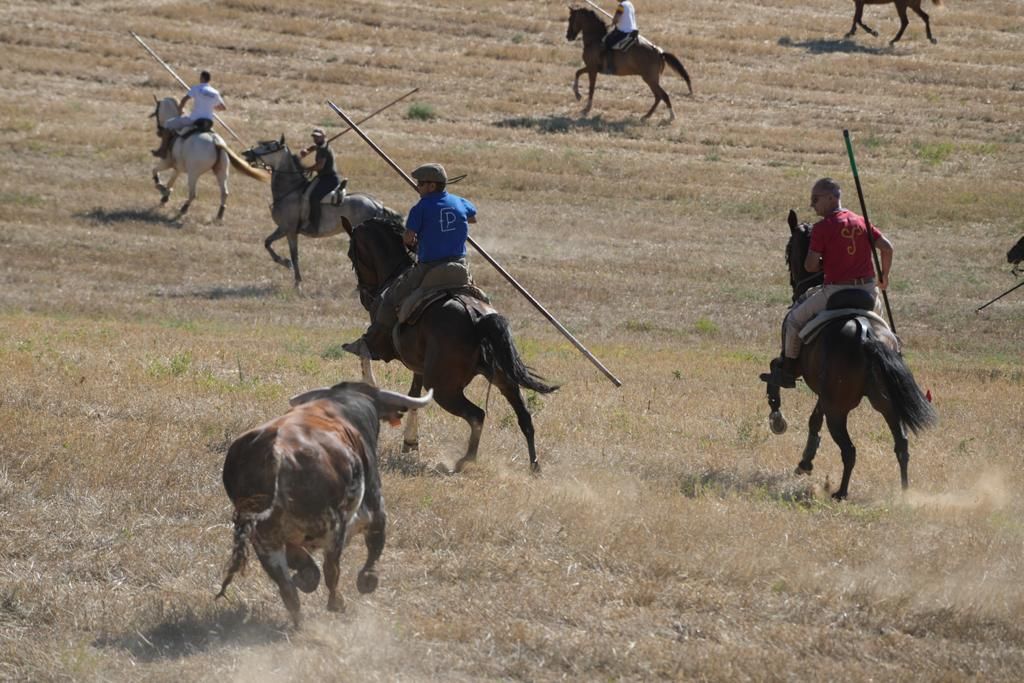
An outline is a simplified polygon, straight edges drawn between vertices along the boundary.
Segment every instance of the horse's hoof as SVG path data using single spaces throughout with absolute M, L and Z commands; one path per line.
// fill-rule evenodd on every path
M 403 441 L 401 452 L 404 453 L 414 452 L 418 451 L 418 441 L 414 442 Z
M 340 596 L 334 595 L 330 595 L 328 600 L 327 609 L 328 611 L 337 613 L 345 611 L 344 599 Z
M 837 491 L 831 495 L 832 499 L 838 502 L 843 501 L 847 499 L 847 492 Z
M 931 38 L 930 41 L 933 44 L 937 44 L 937 39 Z
M 371 593 L 375 591 L 378 585 L 379 580 L 375 571 L 367 571 L 358 573 L 357 582 L 357 588 L 360 593 L 365 594 Z
M 160 204 L 163 205 L 167 204 L 169 200 L 169 195 L 163 195 L 160 200 Z
M 183 215 L 187 213 L 190 207 L 189 204 L 185 203 L 179 210 L 179 215 Z
M 217 222 L 223 220 L 225 209 L 224 207 L 221 207 L 218 212 L 216 218 Z
M 813 464 L 808 464 L 805 466 L 803 462 L 797 464 L 797 466 L 794 472 L 795 475 L 800 476 L 809 476 L 813 469 Z
M 288 269 L 291 269 L 292 265 L 290 259 L 285 259 L 278 261 L 279 265 L 280 265 Z
M 532 474 L 539 475 L 541 472 L 541 467 L 539 462 L 535 461 L 530 463 L 530 469 Z
M 769 418 L 770 430 L 776 435 L 780 435 L 786 432 L 788 427 L 788 423 L 783 415 L 780 411 L 771 411 Z

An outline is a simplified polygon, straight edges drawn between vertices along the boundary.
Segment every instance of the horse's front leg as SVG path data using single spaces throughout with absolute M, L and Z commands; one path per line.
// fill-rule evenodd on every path
M 290 269 L 292 264 L 290 259 L 281 258 L 272 247 L 273 242 L 286 236 L 287 232 L 286 227 L 278 226 L 275 231 L 268 236 L 264 242 L 264 246 L 274 261 L 276 263 Z
M 788 424 L 781 410 L 781 404 L 780 387 L 768 382 L 766 391 L 768 403 L 771 410 L 769 418 L 770 429 L 775 434 L 779 435 L 785 433 L 788 427 Z
M 294 279 L 294 286 L 298 289 L 301 285 L 301 276 L 299 267 L 298 250 L 298 236 L 297 232 L 292 232 L 287 236 L 291 260 L 291 264 L 293 269 Z
M 579 91 L 579 79 L 581 75 L 587 71 L 587 67 L 583 67 L 576 72 L 573 83 L 573 92 L 578 102 L 582 99 L 582 95 Z
M 154 169 L 152 175 L 155 186 L 161 194 L 160 204 L 166 204 L 169 200 L 173 186 L 178 176 L 178 172 L 176 168 L 172 168 L 170 177 L 166 184 L 160 182 L 157 169 Z
M 402 452 L 404 453 L 418 450 L 418 411 L 414 410 L 410 410 L 406 418 Z M 414 374 L 408 396 L 419 397 L 422 389 L 422 375 L 418 374 Z
M 820 442 L 820 432 L 824 418 L 824 414 L 820 399 L 818 400 L 809 418 L 808 425 L 808 433 L 807 442 L 804 449 L 801 460 L 798 464 L 795 471 L 796 475 L 807 475 L 811 473 L 813 469 L 813 460 L 816 455 Z

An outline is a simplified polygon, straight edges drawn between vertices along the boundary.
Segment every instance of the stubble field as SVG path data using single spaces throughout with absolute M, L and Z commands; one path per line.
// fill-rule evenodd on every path
M 650 0 L 637 6 L 643 32 L 685 62 L 696 96 L 672 73 L 664 78 L 679 118 L 638 121 L 651 102 L 641 80 L 600 78 L 592 117 L 582 119 L 570 89 L 581 46 L 565 42 L 565 3 L 315 1 L 83 1 L 0 3 L 0 553 L 0 678 L 15 680 L 595 680 L 1021 680 L 1024 676 L 1024 509 L 1019 496 L 1024 428 L 1024 299 L 1018 291 L 976 315 L 974 308 L 1014 284 L 1003 254 L 1024 231 L 1023 9 L 1017 0 L 951 0 L 930 12 L 938 45 L 930 45 L 916 16 L 896 49 L 885 47 L 899 25 L 893 7 L 868 7 L 865 20 L 882 34 L 843 41 L 853 3 Z M 549 397 L 529 396 L 544 475 L 531 477 L 513 413 L 494 392 L 478 462 L 458 477 L 429 473 L 462 454 L 469 429 L 434 406 L 423 414 L 420 453 L 401 455 L 399 431 L 382 427 L 383 488 L 390 521 L 378 592 L 360 597 L 353 582 L 364 551 L 360 541 L 343 554 L 344 615 L 328 614 L 323 589 L 303 599 L 306 627 L 295 632 L 270 581 L 255 564 L 222 601 L 213 601 L 231 545 L 231 509 L 219 479 L 226 446 L 240 432 L 281 413 L 296 392 L 360 376 L 357 360 L 337 351 L 366 325 L 341 237 L 299 241 L 305 288 L 266 256 L 269 188 L 232 172 L 227 217 L 216 223 L 216 185 L 205 175 L 188 217 L 176 218 L 185 182 L 163 208 L 149 178 L 152 96 L 180 95 L 170 77 L 128 36 L 134 29 L 188 80 L 207 67 L 231 108 L 224 117 L 247 144 L 284 135 L 297 148 L 315 125 L 342 130 L 325 99 L 360 117 L 417 86 L 416 118 L 405 103 L 367 123 L 366 131 L 406 169 L 429 160 L 470 176 L 457 189 L 480 207 L 473 235 L 625 382 L 616 390 L 478 257 L 470 256 L 476 279 L 510 320 L 524 359 L 563 388 Z M 890 294 L 908 362 L 941 415 L 938 427 L 911 440 L 911 491 L 902 495 L 889 430 L 866 405 L 850 421 L 859 456 L 848 502 L 834 505 L 824 491 L 841 473 L 838 450 L 825 435 L 812 479 L 794 477 L 814 397 L 804 388 L 783 394 L 791 431 L 771 437 L 759 374 L 778 349 L 778 326 L 790 297 L 782 255 L 790 207 L 809 220 L 808 193 L 816 177 L 834 175 L 858 208 L 840 132 L 851 129 L 871 214 L 897 247 Z M 353 133 L 333 144 L 351 189 L 371 192 L 404 213 L 416 197 Z M 376 369 L 387 388 L 405 390 L 410 375 L 396 364 Z M 468 394 L 483 406 L 488 387 L 478 378 Z

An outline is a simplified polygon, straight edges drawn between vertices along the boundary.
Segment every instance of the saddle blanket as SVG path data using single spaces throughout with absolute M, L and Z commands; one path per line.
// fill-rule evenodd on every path
M 872 311 L 855 308 L 824 310 L 813 318 L 800 330 L 799 335 L 804 344 L 810 343 L 821 333 L 829 322 L 841 319 L 850 319 L 858 317 L 864 318 L 869 322 L 871 329 L 875 336 L 884 341 L 895 350 L 899 351 L 899 340 L 891 331 L 885 319 Z

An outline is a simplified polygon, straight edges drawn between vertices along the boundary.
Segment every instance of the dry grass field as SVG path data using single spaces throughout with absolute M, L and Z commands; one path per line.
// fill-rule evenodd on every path
M 506 680 L 1023 680 L 1024 676 L 1024 514 L 1021 447 L 1024 442 L 1024 297 L 1019 290 L 976 315 L 973 309 L 1014 284 L 1003 254 L 1024 231 L 1024 6 L 1017 0 L 952 0 L 929 10 L 938 45 L 929 44 L 917 17 L 895 49 L 886 44 L 899 26 L 893 7 L 867 7 L 865 20 L 882 34 L 843 41 L 854 9 L 848 0 L 647 0 L 637 5 L 643 32 L 685 62 L 696 92 L 666 73 L 678 120 L 639 121 L 651 99 L 641 80 L 600 78 L 592 116 L 584 119 L 570 89 L 581 46 L 565 41 L 566 3 L 229 0 L 5 0 L 0 10 L 0 679 L 97 681 Z M 276 591 L 256 564 L 215 602 L 231 543 L 231 508 L 219 479 L 226 447 L 237 434 L 283 412 L 292 393 L 360 376 L 357 360 L 337 350 L 365 326 L 342 237 L 300 241 L 304 289 L 267 257 L 269 187 L 232 172 L 227 217 L 218 225 L 215 182 L 206 175 L 188 217 L 177 218 L 185 181 L 164 208 L 150 180 L 153 96 L 181 94 L 171 79 L 128 35 L 134 29 L 188 80 L 207 67 L 230 105 L 225 119 L 247 144 L 281 136 L 303 145 L 313 124 L 341 131 L 328 98 L 358 118 L 413 88 L 420 93 L 365 125 L 368 133 L 406 169 L 431 160 L 470 177 L 457 189 L 480 207 L 475 237 L 624 381 L 616 390 L 478 256 L 470 257 L 476 277 L 510 321 L 525 360 L 563 388 L 549 397 L 529 396 L 544 474 L 531 477 L 513 413 L 494 392 L 478 463 L 456 477 L 429 473 L 462 454 L 469 429 L 435 406 L 423 413 L 420 453 L 401 455 L 399 431 L 382 427 L 383 488 L 391 520 L 377 593 L 358 596 L 353 581 L 364 556 L 361 540 L 342 556 L 346 613 L 328 614 L 324 589 L 304 598 L 305 628 L 294 631 Z M 851 129 L 871 215 L 897 247 L 890 298 L 908 362 L 940 412 L 939 426 L 911 440 L 911 490 L 902 495 L 889 430 L 868 405 L 854 412 L 850 429 L 860 453 L 847 503 L 834 504 L 825 493 L 842 472 L 838 450 L 825 434 L 813 478 L 794 477 L 814 397 L 804 387 L 783 394 L 790 432 L 772 437 L 759 373 L 777 351 L 779 324 L 789 299 L 783 256 L 789 207 L 809 220 L 809 185 L 825 174 L 844 183 L 846 205 L 859 208 L 840 132 Z M 416 196 L 352 133 L 333 144 L 351 189 L 369 191 L 405 212 Z M 387 388 L 407 389 L 408 372 L 394 364 L 376 369 Z M 488 387 L 478 378 L 469 395 L 483 406 Z

